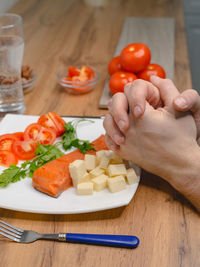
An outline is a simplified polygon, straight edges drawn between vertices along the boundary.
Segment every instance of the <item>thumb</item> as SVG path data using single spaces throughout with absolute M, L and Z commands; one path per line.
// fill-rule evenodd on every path
M 156 76 L 151 76 L 150 80 L 152 84 L 158 88 L 160 92 L 161 100 L 162 100 L 164 104 L 164 108 L 173 113 L 174 113 L 174 109 L 173 102 L 174 98 L 175 98 L 180 94 L 178 90 L 175 86 L 173 82 L 171 80 L 167 79 L 163 79 Z

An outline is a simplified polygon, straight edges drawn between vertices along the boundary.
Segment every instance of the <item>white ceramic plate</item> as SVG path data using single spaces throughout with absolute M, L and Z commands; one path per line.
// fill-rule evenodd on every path
M 32 179 L 27 177 L 27 178 L 13 184 L 9 184 L 6 188 L 0 188 L 0 207 L 3 208 L 20 211 L 35 213 L 50 214 L 71 214 L 91 212 L 109 209 L 127 205 L 131 200 L 135 193 L 139 183 L 128 185 L 125 190 L 115 193 L 111 193 L 106 189 L 100 192 L 96 192 L 92 195 L 88 196 L 81 196 L 77 195 L 74 188 L 71 188 L 62 193 L 58 198 L 54 198 L 35 190 L 32 186 Z M 29 124 L 37 121 L 38 116 L 17 115 L 7 114 L 0 124 L 0 134 L 11 133 L 24 130 Z M 100 136 L 98 135 L 104 134 L 104 130 L 102 125 L 103 119 L 93 119 L 94 123 L 90 123 L 86 122 L 79 124 L 78 129 L 77 128 L 79 138 L 92 141 Z M 75 118 L 63 118 L 67 121 L 73 120 Z M 134 166 L 138 174 L 139 176 L 139 168 Z M 0 167 L 0 173 L 5 168 Z

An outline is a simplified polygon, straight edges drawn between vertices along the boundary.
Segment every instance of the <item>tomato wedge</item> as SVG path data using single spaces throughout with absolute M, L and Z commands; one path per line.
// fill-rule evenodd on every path
M 12 164 L 17 165 L 18 163 L 18 159 L 15 154 L 9 151 L 5 151 L 1 150 L 0 153 L 0 165 L 5 167 L 9 167 Z
M 68 69 L 68 73 L 69 77 L 78 76 L 79 76 L 80 72 L 80 70 L 73 66 L 69 66 Z
M 53 144 L 56 138 L 56 134 L 55 131 L 54 131 L 49 128 L 45 128 L 40 125 L 36 123 L 32 123 L 34 124 L 30 124 L 25 130 L 24 133 L 24 137 L 25 141 L 29 140 L 33 140 L 36 142 L 38 142 L 43 145 L 52 144 Z
M 16 136 L 13 134 L 3 134 L 5 135 L 1 135 L 0 138 L 0 150 L 9 151 L 11 151 L 12 144 L 17 140 L 18 140 Z
M 44 127 L 52 130 L 55 131 L 56 135 L 56 136 L 60 136 L 65 130 L 64 126 L 66 122 L 58 115 L 56 113 L 52 112 L 48 112 L 48 114 L 42 115 L 38 120 L 38 124 Z
M 29 160 L 35 157 L 36 156 L 35 151 L 37 147 L 37 145 L 35 141 L 31 140 L 26 140 L 28 141 L 17 141 L 13 143 L 12 148 L 13 153 L 19 158 L 17 159 L 24 160 Z

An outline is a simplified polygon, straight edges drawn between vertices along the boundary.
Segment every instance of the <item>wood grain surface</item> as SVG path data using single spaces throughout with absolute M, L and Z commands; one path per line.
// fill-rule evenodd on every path
M 114 56 L 120 55 L 122 49 L 126 46 L 131 43 L 136 43 L 140 42 L 146 44 L 150 48 L 151 52 L 151 62 L 159 64 L 164 68 L 166 73 L 166 77 L 173 80 L 174 78 L 174 18 L 163 18 L 127 17 L 124 23 L 115 51 Z M 99 108 L 107 108 L 108 101 L 112 96 L 109 89 L 109 77 L 108 75 L 100 100 L 99 104 Z
M 26 106 L 26 114 L 38 115 L 51 110 L 61 115 L 101 115 L 107 112 L 97 108 L 107 75 L 107 64 L 114 54 L 124 22 L 127 16 L 142 17 L 171 17 L 175 19 L 175 83 L 181 92 L 191 86 L 191 82 L 184 23 L 182 4 L 180 0 L 124 0 L 110 0 L 107 5 L 100 7 L 95 7 L 84 4 L 82 0 L 41 0 L 20 0 L 10 11 L 22 15 L 24 22 L 25 49 L 24 64 L 29 64 L 37 71 L 38 77 L 34 90 L 25 96 Z M 140 238 L 140 246 L 134 250 L 63 243 L 48 241 L 38 241 L 28 245 L 15 243 L 0 238 L 0 267 L 66 267 L 98 267 L 103 266 L 108 267 L 200 267 L 200 223 L 199 216 L 187 201 L 163 180 L 143 171 L 141 182 L 137 192 L 129 205 L 125 207 L 88 214 L 72 215 L 47 215 L 24 213 L 0 209 L 0 218 L 5 221 L 21 228 L 34 230 L 42 233 L 71 232 L 119 234 L 134 234 Z M 68 64 L 89 64 L 97 68 L 100 73 L 100 80 L 94 91 L 82 96 L 69 95 L 58 86 L 56 74 L 59 69 Z

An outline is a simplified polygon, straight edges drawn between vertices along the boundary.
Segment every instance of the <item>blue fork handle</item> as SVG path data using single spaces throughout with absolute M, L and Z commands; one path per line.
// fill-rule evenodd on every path
M 67 233 L 66 236 L 66 242 L 79 243 L 91 244 L 98 245 L 112 246 L 119 247 L 129 248 L 133 248 L 137 247 L 139 243 L 139 239 L 135 236 L 123 235 L 101 235 L 91 234 L 71 233 Z

